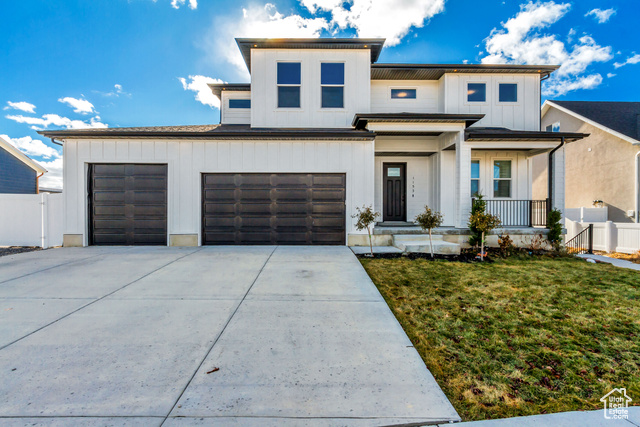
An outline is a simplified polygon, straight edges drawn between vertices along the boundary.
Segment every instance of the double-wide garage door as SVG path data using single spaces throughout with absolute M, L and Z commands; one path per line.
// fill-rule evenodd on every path
M 346 174 L 313 173 L 289 173 L 279 174 L 257 173 L 217 174 L 202 174 L 202 243 L 206 245 L 258 244 L 309 245 L 317 244 L 328 245 L 345 245 L 345 210 Z
M 89 168 L 89 208 L 90 214 L 89 243 L 93 245 L 167 245 L 167 166 L 151 164 L 91 164 Z
M 202 174 L 202 245 L 261 244 L 302 244 L 345 245 L 345 210 L 346 174 L 312 173 L 238 173 L 234 174 Z M 151 164 L 91 164 L 89 168 L 89 243 L 93 245 L 167 245 L 167 166 Z

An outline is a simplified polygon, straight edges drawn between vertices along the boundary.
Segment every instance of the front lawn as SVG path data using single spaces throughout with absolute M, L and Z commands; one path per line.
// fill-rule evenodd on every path
M 362 259 L 362 263 L 449 399 L 465 421 L 577 410 L 601 409 L 600 398 L 614 387 L 625 387 L 634 404 L 640 402 L 640 273 L 603 264 L 591 264 L 577 259 L 535 257 L 529 258 L 498 260 L 492 264 L 433 261 L 422 259 Z

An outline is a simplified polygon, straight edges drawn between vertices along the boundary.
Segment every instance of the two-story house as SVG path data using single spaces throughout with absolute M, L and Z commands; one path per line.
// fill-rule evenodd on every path
M 501 216 L 504 226 L 514 226 L 513 233 L 530 233 L 534 226 L 544 226 L 548 200 L 532 201 L 532 156 L 545 152 L 552 152 L 551 205 L 562 209 L 564 203 L 563 144 L 581 138 L 583 134 L 540 132 L 540 83 L 558 67 L 510 65 L 377 64 L 384 39 L 237 39 L 237 43 L 251 75 L 251 83 L 209 85 L 221 102 L 220 124 L 208 125 L 49 131 L 41 133 L 64 145 L 65 215 L 65 245 L 136 244 L 202 245 L 219 244 L 366 244 L 363 233 L 354 229 L 354 209 L 371 204 L 381 215 L 376 234 L 376 244 L 387 244 L 391 233 L 415 232 L 412 221 L 426 204 L 444 214 L 443 232 L 452 242 L 463 242 L 473 195 L 480 193 L 490 200 L 489 209 Z

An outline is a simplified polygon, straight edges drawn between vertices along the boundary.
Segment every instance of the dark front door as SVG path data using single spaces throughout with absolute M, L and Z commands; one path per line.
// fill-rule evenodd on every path
M 383 163 L 383 189 L 384 193 L 383 208 L 383 221 L 406 221 L 406 163 Z
M 202 175 L 202 245 L 254 245 L 258 244 L 277 245 L 345 245 L 345 225 L 346 175 L 338 173 L 209 173 Z

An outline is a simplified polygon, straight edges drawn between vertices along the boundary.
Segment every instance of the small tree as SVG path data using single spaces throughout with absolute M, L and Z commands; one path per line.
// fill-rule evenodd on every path
M 363 206 L 362 208 L 356 207 L 357 214 L 352 215 L 352 218 L 357 218 L 357 222 L 355 225 L 356 229 L 360 231 L 366 229 L 368 233 L 371 253 L 371 257 L 373 257 L 372 241 L 371 236 L 371 231 L 370 227 L 375 223 L 376 219 L 381 215 L 377 212 L 373 211 L 372 206 Z
M 427 206 L 425 206 L 425 211 L 422 213 L 416 216 L 415 221 L 420 225 L 423 230 L 428 230 L 429 234 L 431 256 L 433 259 L 434 255 L 432 241 L 432 229 L 438 227 L 442 224 L 443 220 L 442 214 L 437 211 L 433 211 Z
M 559 250 L 561 245 L 562 237 L 562 226 L 561 222 L 562 215 L 560 211 L 554 208 L 548 213 L 547 218 L 547 227 L 549 231 L 547 235 L 547 239 L 552 246 L 555 250 Z
M 483 194 L 479 194 L 473 199 L 471 211 L 471 217 L 477 213 L 486 213 L 486 202 L 483 198 Z M 481 233 L 473 224 L 469 223 L 469 228 L 471 232 L 469 239 L 469 244 L 474 247 L 476 247 L 480 245 L 482 238 Z
M 501 221 L 498 216 L 497 216 L 483 212 L 477 212 L 470 216 L 470 222 L 469 220 L 470 227 L 474 227 L 477 231 L 481 233 L 480 243 L 481 247 L 481 253 L 480 251 L 481 261 L 485 260 L 484 259 L 484 252 L 485 234 L 499 226 L 501 223 Z

